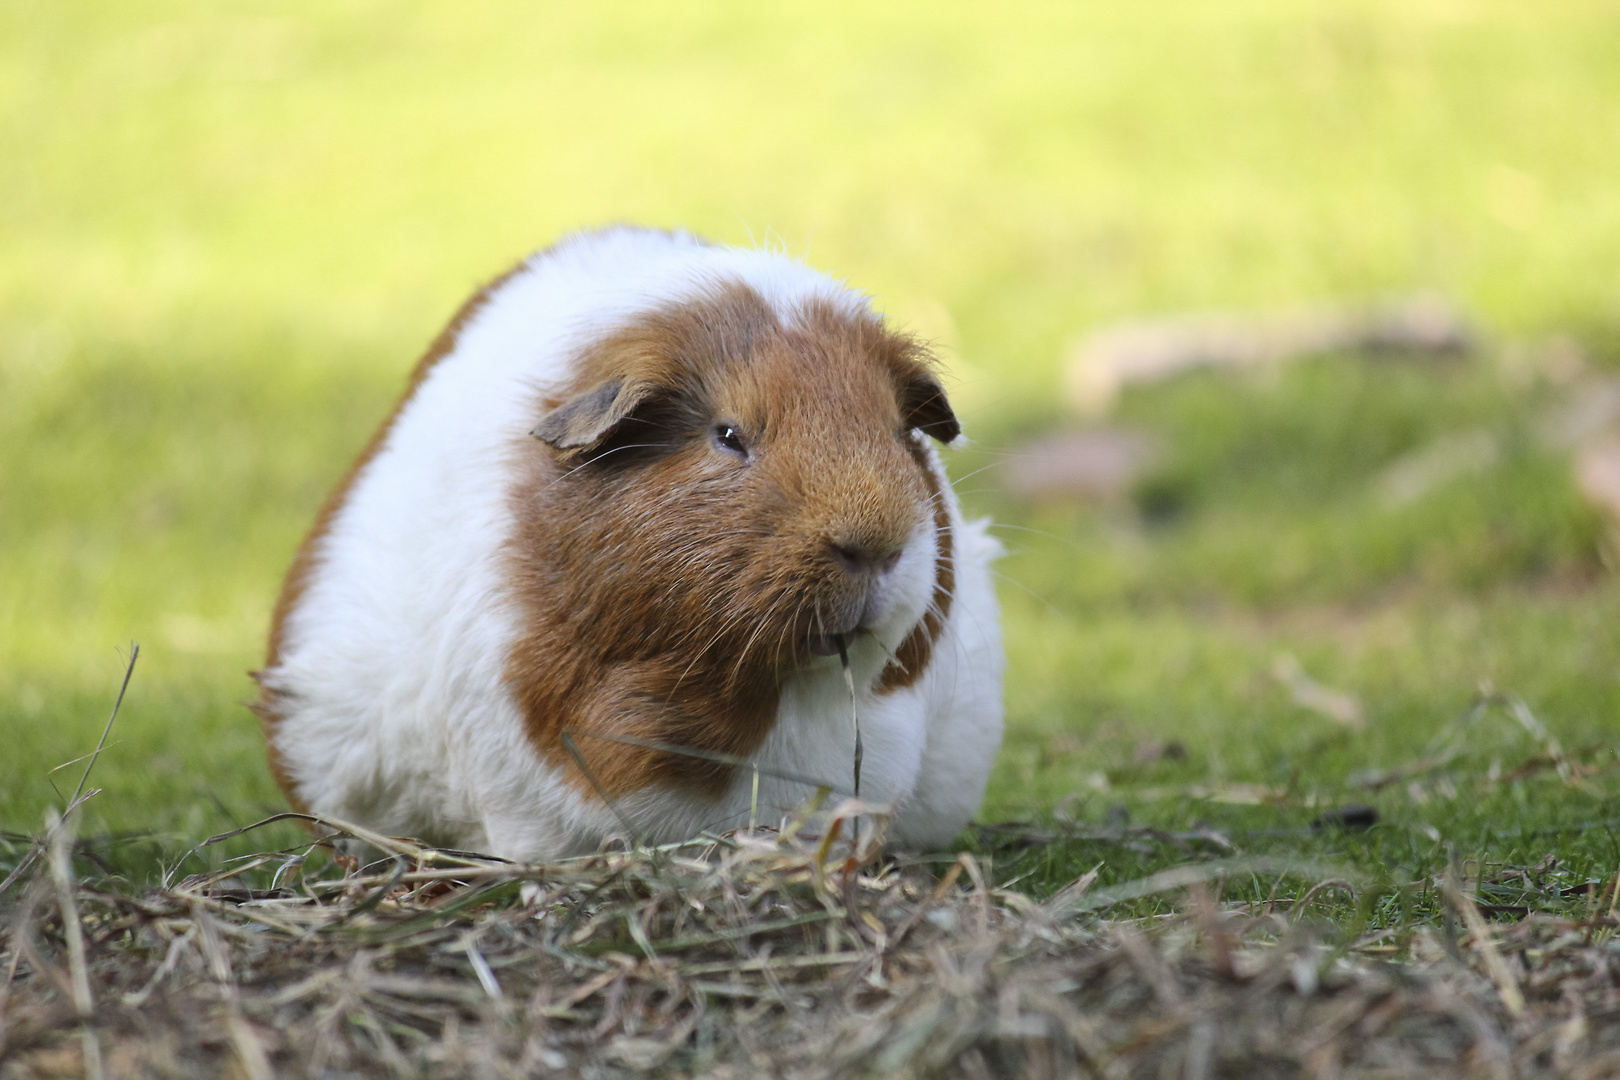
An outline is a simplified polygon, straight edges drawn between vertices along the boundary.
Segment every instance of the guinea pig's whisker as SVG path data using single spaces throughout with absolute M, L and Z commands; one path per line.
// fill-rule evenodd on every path
M 953 480 L 948 479 L 949 485 L 954 488 L 975 476 L 999 465 L 1002 462 L 997 461 L 991 463 Z
M 773 666 L 780 664 L 783 649 L 791 638 L 793 627 L 797 625 L 798 618 L 803 609 L 805 599 L 801 596 L 790 619 L 781 625 L 781 629 L 771 648 L 771 662 Z
M 738 654 L 730 676 L 733 683 L 740 677 L 744 664 L 754 645 L 766 628 L 766 623 L 760 622 L 756 626 Z
M 731 677 L 735 680 L 742 672 L 742 667 L 748 658 L 748 654 L 753 653 L 753 644 L 760 639 L 761 633 L 765 633 L 766 623 L 761 622 L 753 631 L 737 656 L 737 660 L 731 670 Z M 782 653 L 782 639 L 780 635 L 771 648 L 771 662 L 777 662 Z M 795 620 L 800 613 L 795 610 L 794 614 Z M 800 600 L 800 607 L 804 606 L 804 601 Z
M 584 731 L 577 732 L 581 737 L 636 747 L 726 765 L 754 770 L 760 775 L 818 788 L 824 788 L 842 795 L 852 794 L 831 783 L 802 773 L 760 764 L 740 756 L 626 735 Z
M 675 692 L 697 665 L 713 648 L 719 644 L 732 628 L 740 624 L 746 616 L 746 612 L 733 616 L 711 635 L 707 643 L 695 650 L 692 658 L 671 689 L 671 695 Z M 731 678 L 735 679 L 735 672 Z
M 993 530 L 1007 529 L 1031 533 L 1042 537 L 1059 541 L 1079 551 L 1085 546 L 1076 540 L 1046 531 L 1025 526 L 1000 522 L 992 522 L 988 527 Z
M 909 674 L 908 669 L 878 636 L 870 631 L 862 629 L 858 631 L 874 642 L 885 655 L 890 663 L 894 664 L 901 671 Z M 934 604 L 930 602 L 929 611 L 933 610 Z
M 737 651 L 739 647 L 737 643 L 747 635 L 751 638 L 760 632 L 759 627 L 749 628 L 749 620 L 755 613 L 738 604 L 739 610 L 727 615 L 715 633 L 709 636 L 703 645 L 702 650 L 705 655 L 718 654 L 717 659 L 723 659 L 724 655 Z M 747 648 L 746 644 L 741 647 L 745 653 Z
M 1016 587 L 1043 605 L 1049 613 L 1058 616 L 1061 621 L 1070 626 L 1076 625 L 1072 616 L 1055 605 L 1048 599 L 1018 580 L 998 570 L 992 569 L 991 573 L 998 579 Z
M 674 444 L 627 444 L 620 446 L 614 447 L 600 454 L 582 461 L 577 465 L 553 479 L 551 483 L 538 490 L 531 499 L 537 498 L 546 490 L 571 476 L 575 473 L 593 464 L 600 461 L 621 450 L 629 450 L 641 448 L 654 448 L 669 449 Z
M 601 784 L 589 766 L 574 740 L 571 728 L 564 728 L 559 732 L 561 741 L 565 749 L 597 794 L 609 808 L 624 829 L 627 839 L 633 844 L 639 844 L 639 838 L 634 827 L 619 807 L 617 803 Z

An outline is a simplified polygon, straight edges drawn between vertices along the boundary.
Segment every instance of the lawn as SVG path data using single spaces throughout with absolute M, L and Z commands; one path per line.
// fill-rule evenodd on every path
M 1620 623 L 1605 524 L 1578 496 L 1557 420 L 1620 359 L 1620 20 L 1599 0 L 1545 2 L 1020 4 L 995 8 L 828 4 L 806 11 L 748 6 L 282 4 L 247 12 L 194 3 L 20 3 L 0 9 L 0 731 L 0 828 L 28 834 L 77 782 L 76 760 L 96 743 L 133 641 L 143 651 L 82 831 L 133 838 L 110 856 L 134 874 L 281 807 L 245 707 L 279 577 L 322 496 L 386 412 L 414 357 L 473 286 L 568 229 L 617 219 L 690 228 L 725 242 L 781 244 L 873 293 L 893 318 L 938 342 L 973 446 L 951 460 L 967 505 L 1004 523 L 1009 732 L 981 819 L 1024 824 L 962 841 L 1040 892 L 1099 864 L 1103 887 L 1196 859 L 1270 854 L 1311 859 L 1368 883 L 1362 915 L 1376 920 L 1435 910 L 1425 883 L 1451 860 L 1522 908 L 1577 905 L 1620 864 Z M 1005 493 L 997 463 L 1030 435 L 1073 424 L 1055 388 L 1076 337 L 1115 320 L 1206 308 L 1256 309 L 1415 290 L 1449 295 L 1481 328 L 1482 348 L 1449 362 L 1326 354 L 1256 377 L 1196 373 L 1127 393 L 1111 420 L 1156 437 L 1161 460 L 1127 497 L 1100 503 L 1021 504 Z M 1386 498 L 1390 470 L 1458 437 L 1491 447 L 1480 463 L 1402 500 Z M 1359 729 L 1298 703 L 1288 672 L 1356 699 Z M 1313 829 L 1317 815 L 1356 801 L 1380 812 L 1370 830 Z M 1536 866 L 1555 860 L 1510 888 L 1503 866 Z M 1227 890 L 1271 889 L 1258 875 Z

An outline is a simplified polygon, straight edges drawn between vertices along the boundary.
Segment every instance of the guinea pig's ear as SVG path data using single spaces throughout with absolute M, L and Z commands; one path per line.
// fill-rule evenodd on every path
M 952 443 L 960 434 L 960 426 L 941 385 L 933 375 L 925 370 L 919 369 L 909 375 L 903 384 L 900 400 L 903 422 L 907 428 L 914 428 L 943 443 Z
M 561 451 L 580 453 L 599 447 L 611 437 L 616 429 L 653 393 L 654 387 L 646 382 L 614 379 L 606 381 L 560 405 L 547 414 L 531 432 L 534 437 Z

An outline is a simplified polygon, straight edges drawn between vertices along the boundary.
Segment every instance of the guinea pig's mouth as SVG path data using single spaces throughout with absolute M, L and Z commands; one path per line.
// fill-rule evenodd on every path
M 847 649 L 850 639 L 862 629 L 857 626 L 845 631 L 828 634 L 812 634 L 808 640 L 811 653 L 816 656 L 831 656 L 838 655 Z

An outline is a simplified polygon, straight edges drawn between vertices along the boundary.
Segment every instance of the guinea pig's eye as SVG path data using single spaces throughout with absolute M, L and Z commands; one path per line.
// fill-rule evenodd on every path
M 715 444 L 722 450 L 746 459 L 748 455 L 748 449 L 741 435 L 735 426 L 729 423 L 721 422 L 712 429 L 712 437 Z

